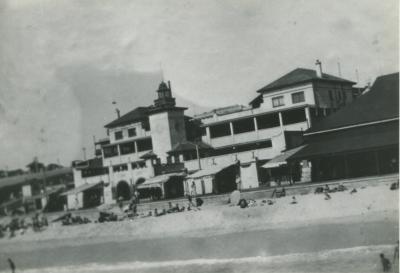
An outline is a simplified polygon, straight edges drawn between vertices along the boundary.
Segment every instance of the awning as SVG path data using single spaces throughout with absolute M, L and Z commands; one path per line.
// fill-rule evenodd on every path
M 306 146 L 304 145 L 288 150 L 275 157 L 270 160 L 265 164 L 261 167 L 266 168 L 275 168 L 284 165 L 288 164 L 287 163 L 286 159 L 287 159 L 294 154 L 301 150 Z
M 212 166 L 205 169 L 200 170 L 192 174 L 187 176 L 186 178 L 190 178 L 194 179 L 203 177 L 208 176 L 214 175 L 231 166 L 235 164 L 231 164 L 229 165 L 222 165 L 224 166 L 218 165 Z
M 289 158 L 289 160 L 293 160 L 306 159 L 318 156 L 324 155 L 343 154 L 351 152 L 356 152 L 360 151 L 377 149 L 399 144 L 399 139 L 398 132 L 393 130 L 393 131 L 371 133 L 367 134 L 361 134 L 356 136 L 352 136 L 348 134 L 344 134 L 328 141 L 324 141 L 316 142 L 308 144 L 305 148 L 296 153 Z
M 168 174 L 165 174 L 146 179 L 144 183 L 138 185 L 137 188 L 140 189 L 145 188 L 161 186 L 159 185 L 162 184 L 168 181 L 171 177 L 176 176 L 183 176 L 186 174 L 182 173 L 172 173 Z
M 60 196 L 73 195 L 78 193 L 83 192 L 89 189 L 91 189 L 95 187 L 99 186 L 103 184 L 103 181 L 100 182 L 91 184 L 86 183 L 76 188 L 70 190 L 66 192 L 61 193 Z

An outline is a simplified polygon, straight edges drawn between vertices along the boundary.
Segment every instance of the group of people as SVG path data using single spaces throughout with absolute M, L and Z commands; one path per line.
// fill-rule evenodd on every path
M 44 227 L 48 226 L 48 222 L 47 218 L 43 215 L 38 213 L 35 213 L 35 215 L 31 217 L 31 223 L 26 223 L 25 218 L 20 218 L 16 217 L 12 219 L 11 220 L 8 224 L 4 225 L 0 225 L 0 238 L 4 237 L 7 231 L 9 231 L 9 237 L 11 238 L 16 236 L 16 232 L 18 231 L 22 234 L 30 227 L 32 227 L 33 231 L 38 232 L 36 231 L 41 231 Z

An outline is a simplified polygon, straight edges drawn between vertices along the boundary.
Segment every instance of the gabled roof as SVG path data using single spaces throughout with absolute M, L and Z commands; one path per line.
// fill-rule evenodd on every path
M 345 83 L 353 85 L 355 82 L 324 73 L 322 73 L 322 78 L 318 77 L 315 70 L 302 68 L 297 68 L 276 80 L 264 87 L 258 90 L 257 92 L 262 93 L 289 86 L 315 81 L 325 81 Z
M 305 134 L 315 133 L 321 131 L 336 129 L 349 126 L 394 119 L 399 117 L 399 72 L 391 74 L 384 75 L 377 78 L 370 90 L 366 94 L 362 95 L 353 102 L 345 106 L 345 107 L 325 118 L 311 127 Z
M 124 115 L 117 119 L 105 125 L 105 128 L 114 128 L 120 126 L 126 125 L 131 123 L 143 121 L 147 119 L 149 111 L 152 107 L 153 106 L 148 106 L 150 107 L 138 107 Z

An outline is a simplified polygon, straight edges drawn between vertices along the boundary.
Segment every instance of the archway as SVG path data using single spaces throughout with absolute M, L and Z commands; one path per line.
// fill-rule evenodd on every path
M 137 179 L 135 183 L 135 186 L 137 186 L 145 182 L 145 178 L 141 177 Z
M 118 200 L 121 196 L 123 200 L 129 200 L 131 196 L 131 190 L 129 184 L 125 181 L 120 181 L 117 185 L 117 198 Z

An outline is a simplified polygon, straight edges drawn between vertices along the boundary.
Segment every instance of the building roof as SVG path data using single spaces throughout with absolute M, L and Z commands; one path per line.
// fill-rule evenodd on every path
M 268 92 L 277 89 L 294 85 L 315 81 L 325 81 L 345 83 L 353 85 L 355 82 L 331 75 L 330 74 L 322 73 L 322 78 L 318 77 L 315 70 L 302 68 L 297 68 L 276 80 L 264 87 L 258 90 L 257 92 L 262 93 Z
M 293 155 L 301 150 L 306 146 L 304 145 L 297 147 L 283 152 L 277 156 L 273 158 L 263 165 L 261 166 L 264 168 L 275 168 L 287 164 L 287 159 L 291 157 Z
M 389 146 L 398 145 L 399 141 L 398 127 L 397 125 L 397 130 L 388 130 L 384 132 L 379 131 L 367 134 L 362 134 L 356 135 L 352 134 L 348 131 L 339 137 L 336 137 L 330 140 L 326 141 L 313 142 L 307 145 L 302 149 L 293 155 L 289 157 L 289 160 L 308 158 L 324 155 L 340 154 L 365 150 L 370 149 L 374 149 Z
M 388 120 L 399 117 L 399 72 L 378 77 L 369 91 L 355 100 L 355 101 L 320 121 L 312 125 L 312 126 L 305 134 L 310 134 L 328 130 L 337 129 L 349 126 L 381 121 Z
M 105 128 L 113 128 L 129 124 L 146 120 L 148 118 L 149 110 L 153 107 L 151 106 L 147 107 L 138 107 L 122 116 L 105 125 Z
M 185 141 L 175 144 L 173 148 L 167 153 L 177 153 L 181 152 L 190 151 L 196 150 L 196 145 L 198 145 L 198 149 L 201 150 L 206 150 L 213 149 L 213 147 L 201 141 L 199 142 L 195 142 Z
M 2 178 L 0 180 L 0 188 L 3 188 L 9 186 L 15 186 L 21 184 L 25 184 L 37 179 L 44 179 L 44 177 L 49 178 L 60 175 L 71 174 L 72 176 L 72 169 L 69 167 L 65 167 L 63 168 L 55 169 L 50 171 L 34 173 L 32 173 L 10 177 Z

